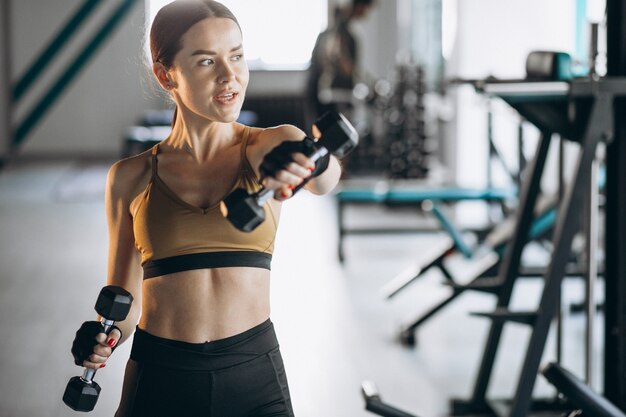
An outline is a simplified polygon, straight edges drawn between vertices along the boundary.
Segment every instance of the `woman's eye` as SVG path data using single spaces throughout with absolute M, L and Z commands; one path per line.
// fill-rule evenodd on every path
M 203 59 L 205 60 L 201 60 L 199 64 L 206 66 L 211 65 L 215 62 L 211 59 Z
M 232 57 L 233 61 L 241 61 L 239 60 L 243 59 L 243 54 L 239 54 Z

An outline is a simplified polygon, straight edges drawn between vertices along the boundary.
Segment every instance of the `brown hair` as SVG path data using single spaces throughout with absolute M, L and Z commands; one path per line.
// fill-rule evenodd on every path
M 182 49 L 182 37 L 192 26 L 202 20 L 209 18 L 225 18 L 230 19 L 236 23 L 240 30 L 242 30 L 234 14 L 225 6 L 217 1 L 209 0 L 175 0 L 160 9 L 155 17 L 150 30 L 150 46 L 152 62 L 162 64 L 167 70 L 172 67 L 175 55 Z M 171 127 L 175 125 L 177 109 L 175 109 Z

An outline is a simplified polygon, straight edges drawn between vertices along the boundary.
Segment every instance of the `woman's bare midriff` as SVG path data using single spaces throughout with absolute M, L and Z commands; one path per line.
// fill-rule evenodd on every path
M 142 311 L 139 327 L 151 334 L 159 337 L 193 343 L 199 343 L 221 339 L 241 333 L 267 320 L 270 314 L 269 292 L 270 272 L 266 269 L 243 267 L 191 270 L 148 279 L 143 282 L 142 301 Z

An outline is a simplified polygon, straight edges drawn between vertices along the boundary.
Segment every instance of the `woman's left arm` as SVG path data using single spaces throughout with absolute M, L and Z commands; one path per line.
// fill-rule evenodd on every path
M 310 179 L 304 188 L 314 194 L 320 195 L 328 193 L 334 189 L 338 183 L 341 175 L 341 165 L 335 156 L 331 155 L 327 169 L 318 176 Z
M 293 194 L 292 189 L 299 185 L 303 179 L 307 181 L 303 188 L 317 195 L 325 194 L 333 190 L 339 181 L 341 174 L 341 167 L 338 160 L 331 154 L 326 169 L 310 177 L 314 164 L 311 160 L 302 153 L 296 151 L 290 154 L 291 162 L 286 164 L 283 169 L 277 170 L 273 177 L 264 177 L 263 186 L 277 191 L 275 198 L 280 201 L 290 198 Z M 260 136 L 258 149 L 254 154 L 252 160 L 261 164 L 270 152 L 274 151 L 281 144 L 287 142 L 298 142 L 304 140 L 306 136 L 304 132 L 292 125 L 284 125 L 274 128 L 265 129 Z M 274 165 L 285 158 L 285 155 L 272 158 L 268 164 Z M 261 175 L 260 171 L 257 175 Z

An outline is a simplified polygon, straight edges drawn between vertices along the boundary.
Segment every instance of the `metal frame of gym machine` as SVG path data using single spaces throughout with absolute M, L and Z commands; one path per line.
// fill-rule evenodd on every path
M 561 285 L 573 238 L 578 228 L 578 217 L 588 195 L 597 148 L 600 142 L 607 142 L 607 158 L 605 262 L 605 342 L 604 393 L 606 398 L 622 410 L 626 410 L 626 255 L 626 144 L 626 117 L 620 116 L 626 114 L 626 24 L 626 0 L 607 0 L 607 77 L 600 79 L 590 78 L 557 83 L 485 84 L 485 92 L 502 97 L 525 118 L 536 125 L 542 133 L 536 154 L 530 165 L 521 192 L 514 240 L 508 247 L 498 275 L 503 285 L 498 294 L 497 306 L 495 312 L 479 314 L 492 320 L 480 367 L 471 398 L 467 400 L 452 400 L 452 415 L 502 414 L 514 417 L 524 417 L 534 409 L 550 409 L 556 402 L 533 401 L 532 394 L 550 327 L 560 304 Z M 513 312 L 508 309 L 514 283 L 518 275 L 521 253 L 526 242 L 549 145 L 554 133 L 580 144 L 580 150 L 573 177 L 567 187 L 559 208 L 552 259 L 544 276 L 544 286 L 539 308 L 531 312 Z M 514 399 L 509 404 L 497 404 L 487 399 L 487 391 L 500 339 L 506 321 L 532 325 L 532 331 Z M 411 415 L 382 403 L 375 390 L 370 390 L 366 408 L 382 416 L 405 417 Z M 368 396 L 368 387 L 364 385 L 364 395 Z M 526 96 L 522 100 L 516 91 Z
M 603 79 L 585 79 L 562 83 L 487 84 L 484 89 L 486 93 L 500 96 L 542 131 L 540 142 L 522 191 L 514 242 L 507 250 L 499 276 L 503 284 L 499 292 L 497 306 L 494 312 L 477 314 L 492 319 L 492 323 L 472 397 L 468 400 L 453 400 L 452 415 L 485 414 L 498 414 L 496 408 L 503 405 L 488 401 L 486 395 L 503 327 L 506 322 L 515 322 L 532 326 L 532 332 L 513 401 L 507 415 L 514 417 L 526 416 L 532 408 L 551 409 L 551 402 L 532 401 L 532 394 L 550 327 L 560 304 L 561 285 L 570 253 L 573 238 L 579 227 L 580 210 L 588 199 L 597 147 L 601 141 L 610 142 L 614 135 L 612 131 L 614 124 L 614 99 L 618 96 L 626 96 L 626 79 L 608 77 Z M 554 248 L 551 261 L 544 276 L 544 286 L 538 310 L 528 312 L 512 312 L 509 308 L 514 283 L 519 273 L 520 256 L 527 239 L 526 233 L 530 225 L 549 146 L 554 134 L 580 143 L 580 150 L 572 180 L 567 186 L 559 210 L 557 224 L 553 240 Z M 573 111 L 575 115 L 571 121 L 568 116 Z M 519 87 L 522 97 L 514 92 Z
M 605 349 L 604 396 L 622 410 L 626 411 L 626 206 L 626 116 L 626 99 L 622 98 L 615 103 L 614 113 L 615 123 L 614 139 L 607 150 L 606 218 L 606 229 L 605 246 L 606 250 L 605 273 Z M 607 72 L 608 76 L 626 77 L 626 0 L 607 0 Z

